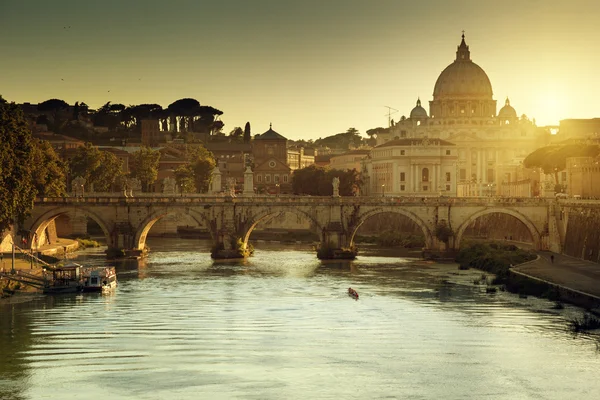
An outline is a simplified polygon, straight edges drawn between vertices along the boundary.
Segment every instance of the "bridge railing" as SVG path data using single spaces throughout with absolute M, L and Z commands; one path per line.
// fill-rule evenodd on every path
M 351 196 L 343 197 L 321 196 L 273 195 L 265 196 L 237 197 L 196 194 L 173 196 L 158 195 L 154 194 L 150 196 L 136 196 L 132 197 L 100 196 L 36 198 L 36 204 L 50 203 L 55 204 L 123 204 L 156 203 L 218 204 L 223 203 L 250 204 L 315 204 L 366 205 L 364 204 L 391 205 L 484 205 L 515 206 L 548 204 L 557 200 L 550 198 L 516 198 L 494 197 L 433 197 L 411 196 Z M 581 205 L 581 200 L 576 202 Z

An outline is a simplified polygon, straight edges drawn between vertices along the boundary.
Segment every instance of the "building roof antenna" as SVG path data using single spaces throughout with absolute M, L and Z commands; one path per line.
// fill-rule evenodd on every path
M 383 106 L 388 109 L 388 113 L 386 114 L 388 118 L 388 127 L 391 127 L 391 115 L 392 115 L 398 112 L 399 110 L 396 109 L 389 106 Z

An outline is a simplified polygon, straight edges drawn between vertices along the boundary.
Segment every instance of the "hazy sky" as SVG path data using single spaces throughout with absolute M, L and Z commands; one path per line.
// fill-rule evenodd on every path
M 189 97 L 224 111 L 225 133 L 250 120 L 253 134 L 265 132 L 272 121 L 274 129 L 290 139 L 325 137 L 355 127 L 362 133 L 371 128 L 387 125 L 386 106 L 401 110 L 391 118 L 409 114 L 419 95 L 425 106 L 431 100 L 434 84 L 441 71 L 452 62 L 464 28 L 472 59 L 487 72 L 500 108 L 508 95 L 518 114 L 526 114 L 540 125 L 557 124 L 560 119 L 600 117 L 600 0 L 587 0 L 275 0 L 0 0 L 0 94 L 9 101 L 37 103 L 55 97 L 71 103 L 82 100 L 95 109 L 108 101 L 126 104 L 157 103 L 165 107 L 179 98 Z

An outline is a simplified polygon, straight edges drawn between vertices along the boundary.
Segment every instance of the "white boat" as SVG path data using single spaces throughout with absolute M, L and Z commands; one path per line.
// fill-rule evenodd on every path
M 84 292 L 100 292 L 109 291 L 117 287 L 117 279 L 116 272 L 114 267 L 82 267 L 82 288 Z

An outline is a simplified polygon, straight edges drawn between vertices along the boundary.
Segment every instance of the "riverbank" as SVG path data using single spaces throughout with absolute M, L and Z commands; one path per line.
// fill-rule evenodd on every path
M 538 257 L 534 260 L 512 267 L 511 271 L 515 278 L 523 282 L 530 282 L 537 287 L 537 291 L 544 290 L 554 296 L 553 300 L 564 301 L 588 309 L 600 309 L 600 264 L 589 261 L 579 259 L 566 255 L 548 252 L 537 252 Z
M 0 277 L 0 305 L 7 304 L 18 303 L 31 300 L 40 294 L 40 290 L 30 286 L 15 283 L 9 279 Z M 79 243 L 75 240 L 60 238 L 53 243 L 41 246 L 34 252 L 35 255 L 48 256 L 56 258 L 61 258 L 65 256 L 65 252 L 70 253 L 77 251 L 79 248 Z M 43 271 L 43 267 L 39 262 L 33 261 L 22 253 L 18 253 L 14 263 L 14 269 L 16 273 L 22 271 L 32 275 L 42 276 Z M 8 253 L 3 253 L 0 269 L 8 274 L 13 268 L 12 261 L 12 254 Z

